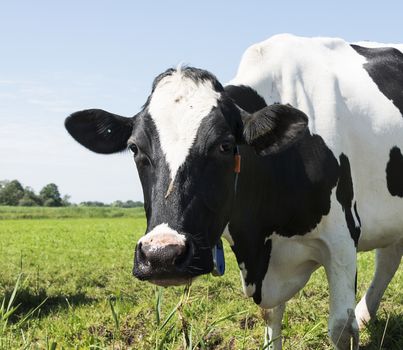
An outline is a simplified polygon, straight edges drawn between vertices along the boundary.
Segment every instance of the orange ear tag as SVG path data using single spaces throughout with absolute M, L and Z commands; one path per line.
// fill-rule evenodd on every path
M 239 154 L 235 154 L 234 157 L 235 162 L 234 167 L 234 172 L 238 174 L 240 173 L 241 167 L 241 155 Z

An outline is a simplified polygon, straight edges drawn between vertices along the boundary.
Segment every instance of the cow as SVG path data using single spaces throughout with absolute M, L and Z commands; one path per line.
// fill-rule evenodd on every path
M 147 228 L 145 234 L 136 244 L 133 273 L 137 278 L 163 286 L 187 284 L 200 275 L 216 271 L 220 237 L 226 238 L 235 254 L 240 270 L 244 293 L 263 309 L 266 342 L 275 350 L 281 349 L 281 324 L 286 302 L 304 287 L 313 272 L 322 265 L 325 269 L 330 291 L 328 332 L 335 349 L 358 349 L 359 329 L 375 315 L 385 289 L 399 266 L 403 250 L 403 155 L 403 46 L 372 43 L 351 44 L 336 38 L 304 38 L 283 33 L 251 46 L 244 53 L 236 77 L 224 86 L 210 72 L 192 67 L 170 68 L 154 80 L 151 93 L 141 111 L 130 119 L 97 109 L 79 111 L 66 118 L 65 126 L 74 139 L 94 152 L 108 154 L 131 149 L 143 189 Z M 370 286 L 357 306 L 355 301 L 357 251 L 366 251 L 376 249 L 376 270 Z

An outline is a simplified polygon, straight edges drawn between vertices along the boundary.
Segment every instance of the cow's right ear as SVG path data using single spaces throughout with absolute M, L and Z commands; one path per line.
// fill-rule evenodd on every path
M 127 146 L 127 142 L 132 133 L 133 125 L 133 118 L 128 118 L 117 115 L 98 109 L 90 109 L 74 113 L 65 119 L 65 127 L 72 137 L 81 144 L 92 151 L 105 154 L 110 154 L 124 150 Z
M 308 118 L 303 112 L 289 105 L 274 104 L 270 106 L 267 106 L 256 112 L 251 114 L 245 112 L 241 115 L 243 123 L 243 137 L 245 142 L 254 148 L 259 155 L 266 155 L 278 153 L 288 148 L 304 136 L 308 128 Z

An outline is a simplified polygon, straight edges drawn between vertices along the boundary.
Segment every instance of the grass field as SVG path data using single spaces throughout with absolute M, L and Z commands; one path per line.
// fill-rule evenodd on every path
M 228 245 L 225 244 L 227 271 L 224 277 L 216 278 L 209 275 L 199 278 L 186 293 L 182 287 L 163 289 L 135 280 L 131 275 L 134 244 L 145 231 L 145 219 L 141 209 L 96 208 L 0 208 L 0 349 L 153 349 L 186 349 L 183 338 L 187 338 L 189 349 L 260 349 L 263 343 L 263 323 L 260 318 L 259 308 L 243 296 L 236 261 Z M 289 302 L 283 323 L 286 349 L 331 349 L 327 336 L 328 290 L 322 268 L 314 274 L 308 285 Z M 362 349 L 403 349 L 403 275 L 401 268 L 387 290 L 376 321 L 371 323 L 361 335 Z M 362 295 L 372 276 L 373 266 L 373 253 L 366 253 L 359 256 L 358 296 Z M 13 291 L 18 279 L 18 289 L 14 298 Z M 10 298 L 13 302 L 7 313 Z M 2 300 L 6 301 L 1 309 Z

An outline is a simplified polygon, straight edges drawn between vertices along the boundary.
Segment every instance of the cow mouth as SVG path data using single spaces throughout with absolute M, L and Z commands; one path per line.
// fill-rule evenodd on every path
M 204 267 L 193 266 L 192 262 L 195 257 L 194 252 L 194 246 L 190 241 L 186 241 L 186 253 L 176 258 L 172 264 L 166 264 L 160 265 L 146 261 L 145 263 L 140 259 L 138 259 L 136 254 L 133 270 L 133 275 L 140 280 L 149 282 L 156 285 L 165 287 L 172 286 L 177 286 L 189 284 L 193 281 L 194 278 L 201 274 L 205 274 L 211 272 Z
M 158 286 L 166 287 L 175 286 L 179 286 L 184 285 L 191 284 L 194 278 L 190 277 L 186 278 L 187 277 L 178 277 L 180 278 L 162 279 L 150 279 L 149 282 L 154 284 Z

